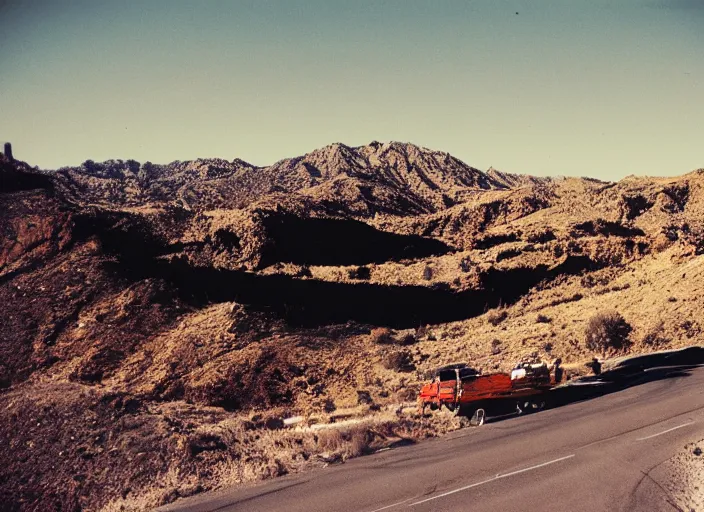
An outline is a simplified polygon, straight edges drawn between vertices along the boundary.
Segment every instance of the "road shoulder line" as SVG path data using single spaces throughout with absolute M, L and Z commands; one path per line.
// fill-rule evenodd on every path
M 415 506 L 424 503 L 475 487 L 494 481 L 543 467 L 572 458 L 576 455 L 573 454 L 539 464 L 526 468 L 503 474 L 497 474 L 496 476 L 489 479 L 446 492 L 432 497 L 412 503 L 408 506 Z

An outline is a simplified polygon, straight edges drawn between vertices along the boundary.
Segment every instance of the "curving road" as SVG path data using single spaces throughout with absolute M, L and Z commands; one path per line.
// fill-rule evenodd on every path
M 685 443 L 704 438 L 704 367 L 684 372 L 669 369 L 644 372 L 637 385 L 599 397 L 530 415 L 487 424 L 479 428 L 467 428 L 437 439 L 349 461 L 344 464 L 247 487 L 208 493 L 179 501 L 158 510 L 193 512 L 264 511 L 359 511 L 364 512 L 399 511 L 523 511 L 536 508 L 553 511 L 677 510 L 661 485 L 660 465 L 683 448 Z

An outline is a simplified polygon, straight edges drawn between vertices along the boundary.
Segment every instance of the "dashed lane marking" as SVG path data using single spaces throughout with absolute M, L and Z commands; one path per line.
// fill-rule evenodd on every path
M 653 438 L 670 432 L 687 426 L 691 425 L 696 422 L 692 421 L 691 421 L 690 422 L 680 425 L 652 435 L 636 439 L 638 440 L 636 441 L 641 441 Z

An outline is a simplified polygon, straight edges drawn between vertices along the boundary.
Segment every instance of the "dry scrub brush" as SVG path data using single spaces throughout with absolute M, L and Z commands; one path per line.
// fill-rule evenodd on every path
M 322 452 L 331 452 L 340 456 L 344 459 L 360 456 L 370 451 L 370 443 L 373 437 L 367 426 L 359 426 L 344 430 L 334 429 L 322 430 L 316 435 L 318 448 Z
M 500 307 L 491 311 L 487 315 L 487 321 L 493 326 L 497 326 L 502 322 L 508 317 L 508 313 L 505 308 Z
M 394 336 L 391 330 L 384 327 L 374 328 L 370 333 L 370 342 L 377 344 L 386 344 L 409 345 L 414 344 L 417 340 L 419 336 L 413 333 L 407 333 L 403 334 L 399 337 Z
M 631 344 L 629 336 L 632 331 L 632 327 L 626 321 L 622 315 L 615 311 L 599 312 L 590 318 L 585 329 L 585 337 L 586 347 L 590 350 L 605 353 L 610 350 L 620 351 L 628 348 Z
M 400 350 L 396 351 L 390 352 L 384 356 L 382 363 L 386 369 L 398 371 L 411 371 L 415 369 L 411 354 L 406 350 Z
M 649 329 L 642 337 L 641 341 L 644 345 L 653 346 L 659 346 L 667 344 L 670 340 L 665 336 L 665 326 L 663 321 L 660 321 Z
M 383 327 L 371 329 L 370 336 L 370 342 L 377 344 L 390 344 L 394 342 L 391 330 Z

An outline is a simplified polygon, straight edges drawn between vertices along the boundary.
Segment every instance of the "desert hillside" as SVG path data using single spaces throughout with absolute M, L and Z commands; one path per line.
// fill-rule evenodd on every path
M 374 142 L 358 148 L 335 144 L 261 168 L 240 160 L 203 159 L 160 165 L 117 160 L 43 172 L 0 154 L 0 305 L 0 442 L 0 500 L 11 510 L 141 510 L 210 488 L 239 484 L 333 462 L 387 443 L 433 435 L 453 426 L 397 411 L 413 399 L 428 370 L 462 360 L 481 370 L 508 369 L 521 357 L 561 358 L 575 369 L 594 354 L 585 340 L 585 325 L 594 314 L 615 310 L 631 327 L 620 353 L 643 352 L 702 343 L 704 271 L 704 169 L 669 178 L 629 177 L 614 183 L 585 178 L 540 178 L 476 169 L 445 153 L 408 144 Z M 374 428 L 329 432 L 283 427 L 283 419 L 301 415 L 309 423 L 360 413 L 379 416 Z

